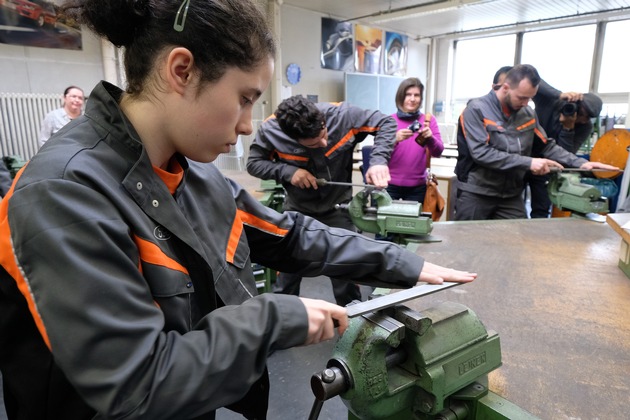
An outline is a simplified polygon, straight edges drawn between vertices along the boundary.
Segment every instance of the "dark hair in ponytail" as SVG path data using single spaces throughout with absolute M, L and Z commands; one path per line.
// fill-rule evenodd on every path
M 67 0 L 62 7 L 68 14 L 101 36 L 105 37 L 117 47 L 124 47 L 125 68 L 128 85 L 126 91 L 133 96 L 143 92 L 147 80 L 159 55 L 165 48 L 181 46 L 191 51 L 201 75 L 201 80 L 207 82 L 218 80 L 230 66 L 247 71 L 252 69 L 265 59 L 275 55 L 275 42 L 264 15 L 252 0 L 190 0 L 186 6 L 187 0 Z M 175 20 L 181 8 L 179 19 L 181 23 L 185 7 L 187 9 L 183 29 L 179 31 L 174 29 Z

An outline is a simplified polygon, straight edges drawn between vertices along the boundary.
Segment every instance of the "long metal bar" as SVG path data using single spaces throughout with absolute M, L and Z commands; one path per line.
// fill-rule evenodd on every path
M 606 169 L 596 168 L 592 169 L 572 168 L 563 168 L 561 169 L 556 167 L 552 167 L 551 169 L 550 167 L 550 172 L 623 172 L 623 169 Z
M 322 178 L 318 178 L 316 181 L 317 185 L 320 186 L 332 185 L 343 186 L 364 187 L 377 188 L 373 185 L 365 184 L 356 184 L 352 183 L 344 182 L 329 181 Z
M 370 300 L 347 306 L 346 308 L 348 317 L 354 317 L 379 310 L 399 304 L 412 299 L 427 295 L 462 284 L 454 282 L 445 282 L 441 284 L 426 284 L 417 286 Z

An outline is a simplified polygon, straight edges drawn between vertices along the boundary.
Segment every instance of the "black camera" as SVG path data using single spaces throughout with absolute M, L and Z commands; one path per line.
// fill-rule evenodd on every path
M 421 127 L 419 121 L 417 120 L 409 126 L 408 129 L 415 133 L 419 131 L 420 131 Z
M 571 116 L 575 114 L 578 110 L 579 106 L 579 102 L 567 102 L 562 105 L 561 109 L 561 113 L 566 116 Z

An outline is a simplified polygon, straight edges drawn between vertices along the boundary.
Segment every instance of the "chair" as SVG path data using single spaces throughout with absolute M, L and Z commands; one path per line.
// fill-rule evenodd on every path
M 244 171 L 245 167 L 245 162 L 243 142 L 242 141 L 241 136 L 238 136 L 236 144 L 232 146 L 230 152 L 223 154 L 218 156 L 214 163 L 219 169 L 232 170 Z
M 363 178 L 363 183 L 367 183 L 366 179 L 366 175 L 368 168 L 369 170 L 370 162 L 370 157 L 373 146 L 363 146 L 361 149 L 362 157 L 362 161 L 361 170 Z

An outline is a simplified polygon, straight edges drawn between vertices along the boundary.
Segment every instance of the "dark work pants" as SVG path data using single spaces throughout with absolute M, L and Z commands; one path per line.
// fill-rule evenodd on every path
M 470 220 L 514 219 L 522 219 L 527 218 L 524 201 L 521 194 L 514 197 L 503 198 L 486 196 L 472 193 L 467 191 L 458 190 L 454 217 L 455 221 Z
M 548 218 L 550 214 L 551 204 L 547 189 L 547 183 L 549 179 L 549 175 L 533 175 L 529 171 L 525 177 L 525 184 L 530 186 L 530 201 L 531 209 L 530 218 Z
M 387 191 L 393 201 L 398 200 L 416 201 L 420 203 L 423 203 L 427 188 L 425 184 L 411 187 L 407 186 L 400 186 L 394 185 L 390 183 L 387 187 Z
M 334 296 L 337 304 L 341 306 L 345 306 L 354 300 L 361 300 L 361 294 L 359 286 L 347 280 L 331 278 Z M 279 273 L 272 289 L 274 293 L 287 294 L 299 296 L 300 286 L 302 279 L 301 275 L 289 273 Z M 356 228 L 347 212 L 339 210 L 335 210 L 323 215 L 309 215 L 317 220 L 332 227 L 338 227 L 347 229 L 356 232 Z

